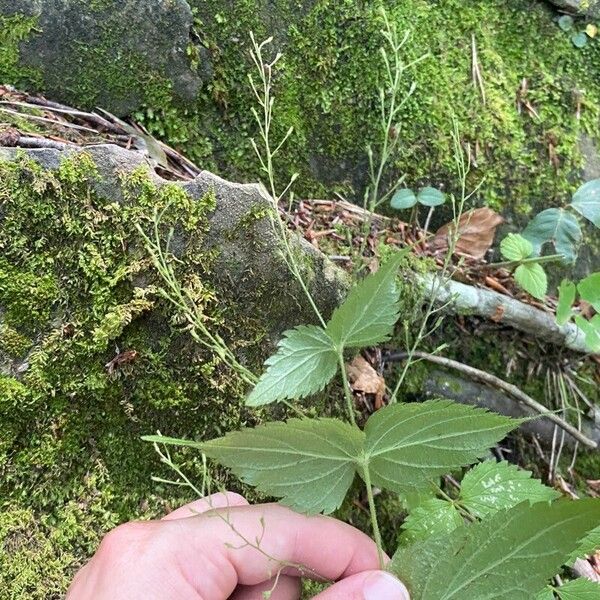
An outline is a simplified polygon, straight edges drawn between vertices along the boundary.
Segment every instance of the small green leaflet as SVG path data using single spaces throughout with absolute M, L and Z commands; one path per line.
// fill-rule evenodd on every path
M 389 339 L 399 315 L 399 291 L 396 281 L 397 271 L 401 260 L 406 254 L 406 250 L 392 256 L 377 272 L 366 277 L 351 290 L 343 304 L 335 310 L 327 326 L 326 331 L 338 349 L 369 346 L 385 341 Z
M 509 233 L 502 241 L 500 245 L 500 250 L 502 255 L 506 260 L 513 261 L 520 261 L 529 257 L 530 257 L 533 252 L 533 246 L 531 242 L 519 234 Z
M 354 478 L 356 470 L 355 462 L 361 451 L 364 434 L 357 428 L 336 419 L 291 419 L 287 422 L 273 422 L 251 429 L 245 429 L 228 434 L 224 437 L 202 444 L 201 449 L 208 456 L 228 467 L 244 482 L 254 486 L 265 494 L 281 498 L 283 503 L 300 512 L 311 514 L 322 512 L 328 514 L 340 507 Z
M 584 217 L 594 224 L 596 227 L 600 228 L 600 179 L 595 179 L 584 184 L 577 190 L 573 196 L 571 206 Z
M 507 462 L 484 461 L 467 472 L 461 483 L 460 503 L 476 516 L 482 518 L 503 509 L 511 508 L 524 501 L 528 501 L 532 504 L 539 502 L 556 500 L 561 494 L 542 484 L 539 480 L 531 478 L 531 473 Z
M 433 207 L 441 205 L 445 202 L 446 198 L 444 194 L 439 190 L 435 188 L 431 187 L 425 187 L 419 190 L 417 197 L 418 202 L 424 206 Z
M 600 584 L 585 578 L 580 578 L 568 582 L 554 590 L 561 600 L 598 600 L 600 597 Z
M 538 263 L 526 263 L 518 266 L 514 273 L 515 281 L 526 291 L 535 298 L 542 300 L 544 299 L 547 291 L 547 276 L 542 266 Z
M 519 425 L 520 421 L 480 409 L 446 400 L 433 400 L 422 403 L 404 404 L 393 404 L 376 411 L 368 420 L 365 427 L 365 457 L 369 460 L 372 484 L 403 494 L 407 485 L 416 486 L 460 466 L 469 465 L 485 455 L 488 449 L 504 437 L 510 431 Z
M 321 327 L 311 326 L 299 326 L 292 330 L 286 331 L 278 345 L 278 351 L 265 362 L 267 369 L 247 398 L 245 403 L 250 406 L 259 406 L 279 400 L 301 398 L 321 390 L 335 376 L 338 365 L 338 359 L 331 340 Z
M 592 305 L 596 312 L 600 314 L 600 273 L 593 273 L 579 282 L 577 286 L 578 291 L 582 299 Z
M 452 533 L 434 537 L 399 549 L 388 568 L 408 586 L 412 600 L 531 600 L 544 586 L 549 578 L 555 574 L 589 529 L 600 524 L 600 501 L 595 498 L 575 501 L 563 500 L 550 504 L 540 503 L 531 506 L 526 502 L 506 511 L 501 511 L 483 521 L 456 529 Z
M 586 46 L 588 42 L 588 37 L 585 32 L 577 32 L 572 34 L 571 38 L 571 42 L 572 42 L 574 46 L 580 49 Z
M 594 353 L 600 353 L 600 315 L 596 314 L 591 320 L 587 320 L 579 315 L 575 316 L 575 324 L 585 333 L 585 343 L 589 350 Z
M 411 511 L 402 526 L 404 530 L 400 537 L 400 543 L 411 543 L 420 539 L 424 539 L 433 535 L 448 533 L 464 524 L 463 519 L 455 506 L 451 503 L 441 499 L 434 498 L 426 501 Z
M 533 254 L 539 255 L 544 244 L 549 242 L 553 244 L 557 253 L 563 255 L 567 263 L 575 262 L 578 247 L 581 241 L 582 233 L 576 218 L 565 210 L 560 208 L 551 208 L 540 212 L 529 222 L 522 235 L 533 244 Z
M 556 311 L 556 320 L 558 325 L 565 325 L 572 315 L 572 306 L 575 300 L 576 294 L 576 287 L 574 283 L 566 279 L 563 279 L 558 290 L 558 305 Z
M 534 600 L 555 600 L 555 595 L 554 597 L 553 589 L 548 586 L 547 587 L 536 595 Z
M 600 549 L 600 526 L 591 530 L 581 542 L 579 546 L 569 558 L 569 564 L 571 564 L 578 558 L 582 558 L 593 554 Z
M 558 20 L 559 27 L 564 31 L 569 31 L 573 28 L 574 22 L 574 18 L 568 15 L 562 15 Z
M 417 198 L 413 190 L 408 188 L 404 188 L 396 191 L 392 197 L 390 203 L 391 207 L 395 209 L 400 210 L 410 208 L 414 206 L 417 202 Z

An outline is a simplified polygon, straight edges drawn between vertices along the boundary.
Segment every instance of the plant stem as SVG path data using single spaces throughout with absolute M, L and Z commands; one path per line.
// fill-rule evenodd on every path
M 564 255 L 560 254 L 555 254 L 553 255 L 544 256 L 538 257 L 530 257 L 525 259 L 513 261 L 508 261 L 493 263 L 486 265 L 485 268 L 494 268 L 509 267 L 518 266 L 522 264 L 537 263 L 539 264 L 564 260 Z
M 343 351 L 338 351 L 338 361 L 342 376 L 345 399 L 346 400 L 350 421 L 352 425 L 356 426 L 356 422 L 354 406 L 354 402 L 351 389 L 347 375 L 345 365 L 343 354 Z
M 380 530 L 379 527 L 374 499 L 370 477 L 370 474 L 368 464 L 363 464 L 363 471 L 368 500 L 370 517 L 373 531 L 374 538 L 377 548 L 379 564 L 381 569 L 385 569 L 384 555 Z

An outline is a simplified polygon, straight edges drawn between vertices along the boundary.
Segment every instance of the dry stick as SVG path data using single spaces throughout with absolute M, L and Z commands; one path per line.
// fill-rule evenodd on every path
M 500 389 L 518 401 L 526 405 L 555 423 L 577 440 L 591 449 L 598 449 L 598 444 L 583 434 L 574 427 L 555 414 L 548 411 L 547 407 L 539 403 L 523 392 L 516 386 L 488 373 L 454 360 L 415 350 L 413 357 L 420 358 L 447 368 L 454 369 L 464 373 L 473 379 L 477 380 Z M 401 361 L 409 357 L 408 352 L 399 352 L 387 355 L 384 359 L 388 362 Z

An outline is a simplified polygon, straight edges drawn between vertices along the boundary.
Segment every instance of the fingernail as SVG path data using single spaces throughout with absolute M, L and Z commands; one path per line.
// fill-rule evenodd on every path
M 385 572 L 380 572 L 371 574 L 365 581 L 363 587 L 364 600 L 409 600 L 409 594 L 406 588 L 400 581 L 390 574 Z

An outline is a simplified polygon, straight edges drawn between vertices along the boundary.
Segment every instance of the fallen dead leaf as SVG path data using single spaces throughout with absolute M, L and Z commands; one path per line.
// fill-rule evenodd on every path
M 458 224 L 458 239 L 455 250 L 456 254 L 469 256 L 481 260 L 492 245 L 496 229 L 504 220 L 499 214 L 487 207 L 469 210 L 460 217 Z M 454 230 L 454 223 L 451 222 L 439 228 L 430 243 L 431 249 L 435 252 L 442 252 L 448 249 L 449 236 Z
M 346 369 L 351 388 L 355 393 L 373 395 L 375 398 L 374 406 L 376 410 L 383 406 L 383 400 L 385 393 L 385 380 L 362 356 L 358 355 L 352 362 L 346 365 Z

